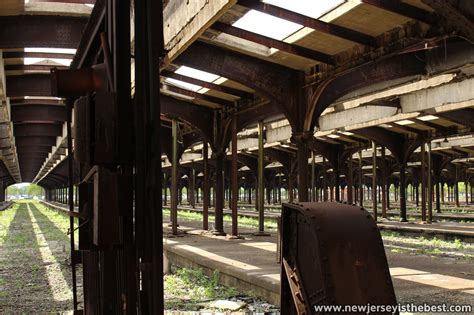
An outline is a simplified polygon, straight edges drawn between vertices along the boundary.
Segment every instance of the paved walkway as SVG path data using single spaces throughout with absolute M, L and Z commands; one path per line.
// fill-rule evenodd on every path
M 214 270 L 219 270 L 224 283 L 256 292 L 273 302 L 279 302 L 280 265 L 276 262 L 276 233 L 268 237 L 257 237 L 250 234 L 245 235 L 245 239 L 228 239 L 224 237 L 217 237 L 190 227 L 180 226 L 187 233 L 175 238 L 164 237 L 164 246 L 172 263 L 188 266 L 199 266 L 210 272 Z M 390 269 L 399 303 L 431 303 L 468 304 L 474 302 L 474 265 L 450 258 L 438 257 L 434 259 L 428 256 L 416 256 L 387 252 Z M 165 232 L 170 232 L 168 225 L 164 224 Z

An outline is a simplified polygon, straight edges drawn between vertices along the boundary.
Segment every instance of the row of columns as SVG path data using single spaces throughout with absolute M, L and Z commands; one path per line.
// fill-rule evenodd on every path
M 299 201 L 326 201 L 334 197 L 335 201 L 341 201 L 340 169 L 338 165 L 333 165 L 334 177 L 334 185 L 328 185 L 327 159 L 323 156 L 323 175 L 321 187 L 317 187 L 316 182 L 315 153 L 311 151 L 311 160 L 310 185 L 308 185 L 308 173 L 307 155 L 300 154 L 300 149 L 304 152 L 308 152 L 307 142 L 299 138 L 295 140 L 298 145 L 298 172 L 297 176 Z M 381 192 L 371 188 L 373 217 L 377 221 L 379 213 L 377 203 L 381 203 L 382 217 L 386 217 L 390 202 L 390 193 L 387 181 L 390 174 L 387 169 L 385 147 L 381 146 L 381 165 L 377 159 L 377 144 L 372 141 L 372 187 L 380 186 Z M 431 142 L 426 142 L 421 147 L 421 170 L 422 220 L 426 222 L 432 222 L 434 185 L 436 187 L 436 209 L 440 212 L 439 187 L 439 180 L 433 185 L 431 151 Z M 213 233 L 217 235 L 225 235 L 223 221 L 224 195 L 225 195 L 223 165 L 225 152 L 221 150 L 213 150 L 213 156 L 215 166 L 214 204 L 215 210 L 215 219 Z M 231 174 L 229 202 L 232 213 L 232 235 L 238 236 L 237 210 L 239 197 L 237 153 L 237 118 L 232 119 Z M 258 147 L 256 195 L 256 207 L 258 214 L 258 229 L 257 234 L 264 234 L 264 201 L 265 203 L 263 138 L 264 130 L 263 121 L 259 121 L 258 126 Z M 179 201 L 178 179 L 177 120 L 173 118 L 172 127 L 171 214 L 171 222 L 173 234 L 177 234 L 177 209 Z M 350 203 L 358 202 L 362 207 L 364 198 L 362 163 L 362 154 L 359 150 L 359 169 L 358 184 L 354 185 L 352 153 L 349 159 L 347 177 L 347 195 L 344 199 Z M 208 143 L 204 140 L 203 151 L 203 162 L 204 166 L 202 195 L 203 203 L 203 229 L 208 230 L 208 213 L 210 197 L 208 154 Z M 407 221 L 406 194 L 406 162 L 399 162 L 399 183 L 400 221 Z M 193 170 L 189 180 L 191 205 L 195 207 L 195 171 Z M 292 176 L 288 175 L 288 199 L 291 203 L 294 199 L 295 189 Z M 381 177 L 378 182 L 378 169 Z M 457 183 L 453 189 L 458 190 Z M 380 201 L 377 194 L 381 194 Z M 281 184 L 279 191 L 281 196 Z M 267 195 L 271 194 L 267 189 Z

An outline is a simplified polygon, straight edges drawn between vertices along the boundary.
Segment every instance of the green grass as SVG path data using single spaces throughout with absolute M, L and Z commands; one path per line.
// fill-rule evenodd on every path
M 219 299 L 226 299 L 237 295 L 238 293 L 236 289 L 223 286 L 219 284 L 219 274 L 216 270 L 211 277 L 206 276 L 201 268 L 195 269 L 173 267 L 171 274 L 165 275 L 164 285 L 165 293 L 165 310 L 195 311 L 206 307 L 207 302 Z
M 178 210 L 178 220 L 202 221 L 202 214 L 200 213 L 182 210 Z M 258 228 L 258 218 L 252 218 L 241 216 L 239 216 L 238 221 L 239 226 L 241 227 L 254 228 Z M 277 225 L 276 221 L 272 220 L 264 220 L 264 224 L 266 228 L 277 229 Z M 232 219 L 230 215 L 224 215 L 223 221 L 227 223 L 231 223 Z M 163 216 L 170 216 L 170 208 L 163 208 Z M 214 220 L 214 215 L 209 215 L 209 221 Z
M 401 234 L 396 232 L 386 231 L 381 231 L 382 238 L 384 242 L 385 247 L 389 249 L 393 252 L 400 252 L 410 254 L 420 254 L 432 256 L 448 256 L 463 259 L 469 261 L 474 260 L 474 244 L 466 243 L 459 239 L 451 240 L 443 240 L 435 238 L 429 238 L 422 236 L 414 237 Z

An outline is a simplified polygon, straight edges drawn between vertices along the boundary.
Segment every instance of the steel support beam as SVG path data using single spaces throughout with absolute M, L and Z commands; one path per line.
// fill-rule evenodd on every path
M 176 118 L 172 118 L 172 158 L 171 162 L 172 166 L 171 175 L 171 211 L 170 215 L 172 231 L 173 235 L 177 235 L 178 233 L 178 192 L 179 194 L 178 185 L 178 162 L 179 164 L 178 157 L 178 123 Z
M 426 177 L 426 143 L 422 143 L 421 148 L 421 201 L 421 220 L 426 223 L 426 198 L 427 194 Z
M 210 193 L 209 182 L 209 176 L 208 153 L 208 142 L 204 140 L 203 145 L 203 198 L 202 196 L 203 204 L 203 230 L 208 230 L 208 213 Z
M 338 37 L 357 43 L 370 46 L 376 46 L 376 42 L 375 38 L 359 32 L 334 24 L 327 23 L 318 19 L 315 19 L 283 8 L 259 1 L 249 0 L 239 0 L 238 4 L 246 7 L 255 10 L 302 25 L 320 32 Z
M 260 44 L 269 47 L 281 50 L 281 51 L 298 56 L 320 62 L 332 65 L 336 64 L 333 57 L 327 54 L 309 49 L 302 46 L 291 44 L 255 33 L 220 22 L 217 22 L 212 25 L 212 29 L 216 30 L 223 33 L 227 34 Z
M 372 159 L 372 194 L 373 212 L 373 216 L 375 221 L 379 220 L 378 219 L 377 202 L 377 180 L 376 182 L 377 176 L 377 146 L 375 142 L 376 141 L 372 141 L 372 152 L 373 150 Z
M 238 174 L 237 151 L 237 117 L 234 115 L 232 118 L 232 166 L 231 164 L 232 170 L 231 174 L 232 178 L 231 180 L 232 194 L 231 202 L 232 216 L 232 236 L 236 237 L 238 234 L 238 217 L 237 213 L 238 209 L 238 194 L 239 190 L 238 183 Z
M 65 48 L 76 49 L 81 39 L 83 30 L 87 22 L 87 18 L 83 17 L 60 16 L 46 15 L 48 16 L 32 15 L 22 15 L 20 16 L 4 16 L 0 17 L 0 48 L 4 49 L 7 48 L 41 47 L 50 48 Z
M 400 192 L 400 222 L 408 222 L 407 218 L 406 199 L 406 175 L 405 177 L 406 163 L 401 161 L 399 170 L 400 172 L 399 182 L 400 182 L 399 188 Z
M 427 176 L 428 198 L 428 211 L 427 222 L 431 224 L 433 217 L 433 193 L 432 172 L 432 158 L 431 145 L 431 141 L 430 139 L 427 143 L 428 150 L 427 155 Z

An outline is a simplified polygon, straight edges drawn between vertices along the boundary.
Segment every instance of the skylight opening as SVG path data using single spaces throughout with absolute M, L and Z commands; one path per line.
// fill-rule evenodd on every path
M 283 8 L 294 12 L 314 18 L 318 18 L 326 14 L 345 2 L 345 0 L 327 0 L 323 1 L 307 0 L 298 0 L 294 1 L 282 0 L 263 0 L 263 2 Z
M 175 73 L 190 77 L 204 81 L 209 82 L 213 82 L 220 78 L 220 76 L 203 71 L 195 69 L 186 66 L 182 66 L 176 70 Z
M 24 58 L 24 64 L 27 65 L 41 64 L 56 65 L 70 66 L 72 59 L 51 58 Z
M 282 40 L 286 38 L 297 31 L 303 28 L 303 26 L 299 24 L 295 23 L 254 10 L 250 10 L 241 18 L 234 23 L 233 26 L 242 29 L 255 33 L 278 40 Z
M 396 124 L 400 125 L 404 126 L 402 125 L 407 125 L 414 124 L 414 122 L 410 120 L 403 120 L 395 122 Z
M 166 78 L 165 82 L 167 82 L 171 84 L 180 88 L 181 88 L 195 92 L 196 92 L 203 88 L 202 87 L 197 85 L 185 82 L 171 78 Z
M 427 116 L 423 116 L 416 118 L 422 121 L 428 121 L 435 120 L 439 119 L 439 117 L 432 115 L 425 115 Z
M 76 53 L 76 49 L 60 48 L 33 48 L 29 47 L 31 48 L 24 48 L 25 53 L 26 52 L 41 53 L 49 53 L 68 54 L 74 54 Z

